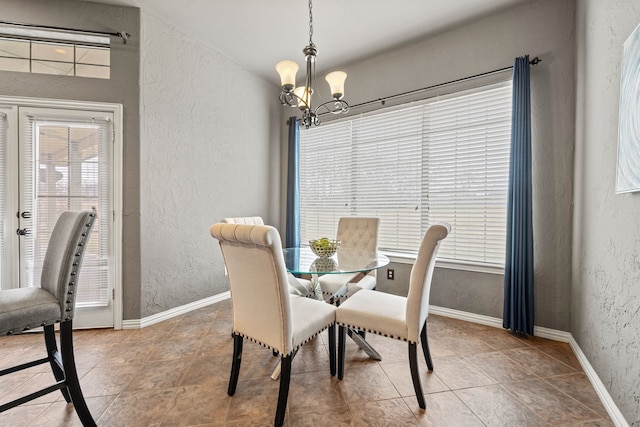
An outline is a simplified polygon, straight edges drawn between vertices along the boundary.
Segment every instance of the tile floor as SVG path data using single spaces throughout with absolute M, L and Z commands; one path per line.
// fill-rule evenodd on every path
M 420 359 L 427 411 L 420 411 L 415 398 L 409 372 L 406 343 L 368 334 L 369 340 L 383 356 L 381 363 L 371 360 L 349 339 L 344 381 L 329 376 L 327 347 L 324 334 L 302 348 L 294 360 L 285 426 L 613 426 L 610 419 L 568 345 L 539 338 L 519 339 L 499 329 L 432 315 L 429 319 L 429 336 L 435 371 L 428 374 L 424 360 Z M 97 330 L 77 331 L 75 335 L 76 357 L 83 390 L 92 413 L 100 427 L 185 426 L 268 426 L 273 425 L 278 387 L 269 377 L 277 361 L 270 351 L 246 341 L 237 393 L 231 399 L 226 392 L 231 362 L 232 340 L 230 336 L 231 315 L 230 302 L 225 301 L 140 330 Z M 81 425 L 71 405 L 66 404 L 58 392 L 0 414 L 0 427 L 56 427 Z M 52 379 L 47 364 L 3 378 L 0 388 L 0 403 L 49 383 Z M 41 357 L 41 334 L 0 338 L 0 369 L 16 362 Z

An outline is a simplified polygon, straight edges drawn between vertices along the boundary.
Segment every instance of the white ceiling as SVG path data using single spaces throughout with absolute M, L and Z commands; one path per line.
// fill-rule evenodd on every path
M 218 50 L 247 70 L 269 80 L 278 81 L 274 66 L 281 59 L 292 59 L 302 66 L 304 60 L 302 50 L 309 40 L 308 16 L 308 2 L 304 0 L 92 0 L 102 3 L 139 7 L 144 11 L 173 25 L 187 34 Z M 318 49 L 317 66 L 319 73 L 360 60 L 375 53 L 392 49 L 454 26 L 460 25 L 482 16 L 532 0 L 317 0 L 313 5 L 313 41 Z

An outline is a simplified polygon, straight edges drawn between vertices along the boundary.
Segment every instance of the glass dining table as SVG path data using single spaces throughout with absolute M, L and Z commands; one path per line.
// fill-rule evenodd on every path
M 311 289 L 306 289 L 301 285 L 296 287 L 302 295 L 322 300 L 324 299 L 318 278 L 320 275 L 346 273 L 356 273 L 356 276 L 334 293 L 326 296 L 327 303 L 339 303 L 340 297 L 346 295 L 351 285 L 370 271 L 386 266 L 390 262 L 388 257 L 376 251 L 371 251 L 349 248 L 340 248 L 332 257 L 317 257 L 309 247 L 288 248 L 284 249 L 284 257 L 287 271 L 295 275 L 310 275 Z M 356 331 L 349 330 L 349 335 L 367 354 L 371 358 L 381 361 L 381 356 L 365 340 L 363 334 Z
M 330 274 L 357 273 L 356 277 L 349 283 L 357 281 L 360 275 L 364 275 L 373 270 L 386 266 L 390 262 L 388 257 L 376 251 L 371 251 L 349 248 L 340 248 L 332 257 L 317 257 L 308 246 L 289 248 L 284 249 L 284 257 L 287 271 L 295 275 L 311 275 L 311 289 L 306 290 L 306 296 L 323 299 L 322 292 L 318 279 L 320 275 Z M 329 297 L 332 303 L 348 291 L 348 282 L 345 285 Z M 299 286 L 298 291 L 305 292 Z

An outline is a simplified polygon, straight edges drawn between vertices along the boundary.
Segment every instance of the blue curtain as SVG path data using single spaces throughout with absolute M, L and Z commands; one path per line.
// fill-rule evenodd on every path
M 288 146 L 288 166 L 287 185 L 285 247 L 299 247 L 300 243 L 300 223 L 299 200 L 299 151 L 300 129 L 297 117 L 290 117 L 288 123 L 289 123 Z
M 532 200 L 531 155 L 531 117 L 530 94 L 530 73 L 529 56 L 516 58 L 513 71 L 512 125 L 507 216 L 507 231 L 504 288 L 504 310 L 503 327 L 517 334 L 533 335 L 534 321 L 534 298 Z

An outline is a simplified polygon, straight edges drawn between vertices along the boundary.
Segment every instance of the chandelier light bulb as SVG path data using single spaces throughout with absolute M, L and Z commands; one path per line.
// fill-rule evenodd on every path
M 308 109 L 311 104 L 311 96 L 314 90 L 304 86 L 299 87 L 295 88 L 294 93 L 297 97 L 299 101 L 298 102 L 298 107 L 302 110 Z
M 325 78 L 329 85 L 331 90 L 332 97 L 336 100 L 340 100 L 344 95 L 344 84 L 347 77 L 346 73 L 342 71 L 334 71 L 334 72 L 327 74 Z
M 298 64 L 296 62 L 289 60 L 284 60 L 276 64 L 276 70 L 280 76 L 281 82 L 282 87 L 285 92 L 290 92 L 294 89 L 295 85 L 296 75 L 299 68 Z

